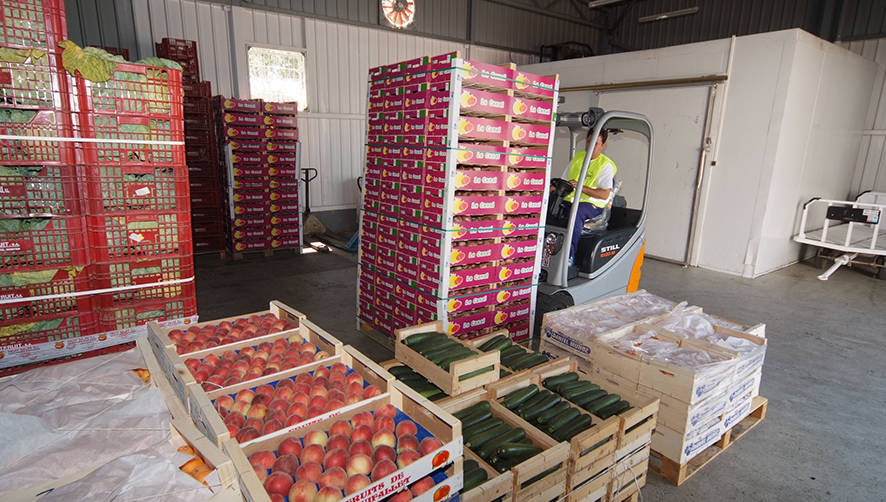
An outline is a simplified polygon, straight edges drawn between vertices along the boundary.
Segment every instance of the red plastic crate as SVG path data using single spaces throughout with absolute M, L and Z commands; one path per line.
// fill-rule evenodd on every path
M 172 320 L 196 315 L 196 301 L 193 281 L 172 287 L 141 289 L 143 295 L 152 290 L 155 294 L 168 295 L 160 298 L 144 300 L 125 298 L 130 293 L 117 293 L 98 295 L 98 301 L 101 306 L 98 311 L 98 328 L 100 332 L 124 329 L 142 325 L 150 321 Z M 181 291 L 176 296 L 175 291 Z
M 207 81 L 197 83 L 189 82 L 182 82 L 183 95 L 190 97 L 212 97 L 211 86 L 211 82 Z
M 83 137 L 102 139 L 149 141 L 184 142 L 184 135 L 181 120 L 151 118 L 146 116 L 130 115 L 107 115 L 90 113 L 80 115 L 81 121 L 80 127 Z M 82 162 L 88 164 L 154 165 L 159 166 L 176 166 L 185 164 L 185 145 L 132 143 L 110 142 L 88 142 L 81 145 Z
M 131 166 L 107 165 L 109 166 L 83 166 L 83 193 L 88 214 L 100 214 L 124 211 L 156 211 L 187 210 L 189 206 L 189 184 L 187 171 L 184 166 L 171 167 Z
M 224 226 L 223 221 L 219 218 L 205 218 L 207 219 L 193 220 L 192 218 L 192 232 L 195 239 L 197 239 L 205 235 L 209 236 L 222 234 L 224 231 Z
M 111 346 L 95 350 L 66 356 L 59 358 L 0 369 L 0 377 L 9 376 L 45 366 L 49 366 L 87 358 L 130 350 L 135 347 L 135 342 L 128 342 Z M 2 346 L 0 346 L 0 354 L 2 354 Z
M 187 148 L 193 145 L 200 146 L 210 146 L 214 148 L 217 147 L 215 139 L 214 130 L 205 131 L 203 130 L 186 130 L 184 134 L 184 139 Z
M 26 216 L 34 214 L 47 214 L 65 216 L 80 214 L 79 197 L 77 187 L 77 179 L 75 167 L 46 165 L 44 166 L 0 166 L 0 216 Z
M 71 143 L 48 140 L 14 140 L 6 139 L 0 141 L 0 165 L 71 165 L 75 164 L 74 150 Z M 37 111 L 31 110 L 36 114 L 26 122 L 0 122 L 0 135 L 42 137 L 52 138 L 57 137 L 69 137 L 73 136 L 69 113 L 59 111 L 43 110 Z
M 40 57 L 32 57 L 22 63 L 14 63 L 6 61 L 0 61 L 0 95 L 3 107 L 27 110 L 49 110 L 70 111 L 70 103 L 69 99 L 70 83 L 68 76 L 62 64 L 60 56 L 54 53 L 47 53 Z
M 183 110 L 186 117 L 189 115 L 212 115 L 212 102 L 210 98 L 200 97 L 185 97 L 183 103 Z
M 22 319 L 7 319 L 0 321 L 0 328 L 4 333 L 2 344 L 25 343 L 33 343 L 62 340 L 76 337 L 82 334 L 94 333 L 96 328 L 96 320 L 94 310 L 95 305 L 91 303 L 93 299 L 84 297 L 79 300 L 84 306 L 77 311 Z
M 104 263 L 94 264 L 91 269 L 91 281 L 93 289 L 106 289 L 182 280 L 194 277 L 193 257 L 188 255 L 119 263 Z M 189 294 L 193 295 L 193 282 L 179 283 L 147 287 L 97 295 L 97 308 L 106 308 L 138 301 L 159 300 Z
M 154 258 L 172 255 L 178 256 L 191 253 L 191 239 L 190 216 L 189 211 L 166 211 L 162 212 L 136 212 L 108 215 L 91 215 L 86 217 L 91 252 L 94 262 L 111 262 L 130 261 L 150 257 Z
M 64 5 L 64 0 L 0 0 L 0 46 L 24 48 L 36 48 L 53 51 L 58 49 L 57 42 L 67 39 L 67 26 Z
M 184 126 L 187 132 L 196 131 L 208 131 L 215 128 L 216 124 L 213 114 L 186 114 L 184 117 Z
M 198 254 L 221 251 L 225 249 L 226 243 L 226 239 L 224 234 L 214 234 L 216 235 L 195 236 L 194 245 L 194 254 Z
M 191 206 L 194 208 L 220 208 L 222 205 L 222 200 L 221 189 L 220 186 L 217 190 L 197 191 L 191 191 Z
M 217 179 L 221 171 L 220 170 L 218 164 L 213 163 L 192 162 L 187 165 L 190 178 L 198 177 L 196 178 L 210 178 Z
M 63 267 L 56 269 L 50 269 L 42 271 L 20 272 L 0 274 L 0 298 L 7 300 L 21 299 L 21 301 L 0 304 L 0 318 L 4 323 L 13 321 L 24 322 L 36 317 L 74 312 L 89 312 L 88 298 L 71 296 L 34 300 L 28 298 L 47 295 L 65 295 L 90 290 L 89 267 Z
M 0 272 L 32 271 L 69 266 L 85 266 L 88 261 L 88 250 L 84 217 L 78 216 L 65 217 L 18 219 L 0 219 Z
M 139 65 L 127 63 L 118 63 L 112 78 L 104 82 L 93 82 L 78 76 L 75 80 L 77 89 L 80 113 L 125 114 L 142 114 L 150 117 L 179 119 L 183 118 L 181 71 L 172 69 Z

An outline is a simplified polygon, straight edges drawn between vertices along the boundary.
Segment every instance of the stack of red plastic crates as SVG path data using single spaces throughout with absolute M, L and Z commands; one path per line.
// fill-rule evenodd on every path
M 177 62 L 183 66 L 182 75 L 186 157 L 190 180 L 193 245 L 195 254 L 220 251 L 225 247 L 222 194 L 224 189 L 219 173 L 219 160 L 216 146 L 214 118 L 211 101 L 211 82 L 200 80 L 199 67 L 196 42 L 187 40 L 164 38 L 161 42 L 156 44 L 157 55 Z
M 0 144 L 0 375 L 17 372 L 37 365 L 127 348 L 119 330 L 153 319 L 171 319 L 195 315 L 189 235 L 187 178 L 182 147 L 170 143 L 182 140 L 181 103 L 177 71 L 121 63 L 109 82 L 94 83 L 71 77 L 63 67 L 58 42 L 66 38 L 63 0 L 0 0 L 0 47 L 18 50 L 23 63 L 0 62 L 0 134 L 7 136 Z M 166 282 L 160 288 L 141 288 L 152 282 Z M 122 287 L 131 289 L 101 292 L 96 290 Z M 169 237 L 183 231 L 187 238 Z M 157 265 L 157 259 L 173 260 Z
M 299 196 L 299 152 L 296 103 L 266 102 L 259 100 L 243 100 L 218 96 L 214 99 L 221 153 L 224 159 L 227 184 L 226 216 L 225 223 L 228 248 L 234 253 L 281 248 L 301 249 L 301 222 Z

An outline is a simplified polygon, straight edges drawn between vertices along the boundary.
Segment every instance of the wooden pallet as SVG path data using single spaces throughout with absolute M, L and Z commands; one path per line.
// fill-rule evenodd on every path
M 386 335 L 375 328 L 366 321 L 360 320 L 359 328 L 361 332 L 374 341 L 378 343 L 392 352 L 394 351 L 395 341 L 393 337 Z
M 676 486 L 679 486 L 719 455 L 735 442 L 744 436 L 764 419 L 768 408 L 768 398 L 758 396 L 753 399 L 749 415 L 724 433 L 719 441 L 704 450 L 684 464 L 679 464 L 652 449 L 649 465 L 650 470 L 661 476 Z

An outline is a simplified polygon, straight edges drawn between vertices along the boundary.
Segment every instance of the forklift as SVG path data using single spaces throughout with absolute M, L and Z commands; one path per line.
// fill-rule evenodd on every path
M 568 180 L 556 177 L 551 180 L 544 239 L 542 245 L 542 258 L 532 344 L 537 348 L 540 339 L 542 319 L 545 313 L 615 295 L 637 290 L 644 256 L 646 228 L 646 215 L 653 158 L 653 129 L 648 119 L 640 114 L 621 111 L 606 111 L 592 106 L 587 112 L 558 113 L 556 126 L 567 128 L 570 134 L 570 160 L 574 157 L 579 138 L 585 138 L 588 128 L 593 130 L 578 180 L 585 180 L 594 146 L 601 131 L 607 129 L 610 135 L 622 134 L 645 138 L 648 148 L 642 197 L 638 200 L 629 200 L 617 193 L 621 183 L 614 184 L 609 204 L 600 215 L 584 223 L 573 265 L 569 263 L 569 252 L 579 204 L 564 204 L 564 198 L 574 190 Z M 562 176 L 568 176 L 569 166 L 568 162 Z M 636 169 L 640 166 L 621 166 L 625 169 Z

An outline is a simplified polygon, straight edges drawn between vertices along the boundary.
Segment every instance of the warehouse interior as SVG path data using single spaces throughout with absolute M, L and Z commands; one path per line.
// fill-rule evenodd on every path
M 0 500 L 208 500 L 218 502 L 494 501 L 879 500 L 885 486 L 877 465 L 886 392 L 886 355 L 879 345 L 886 319 L 886 231 L 879 226 L 886 199 L 886 3 L 874 0 L 0 0 L 0 328 L 0 441 L 9 448 L 0 463 Z

